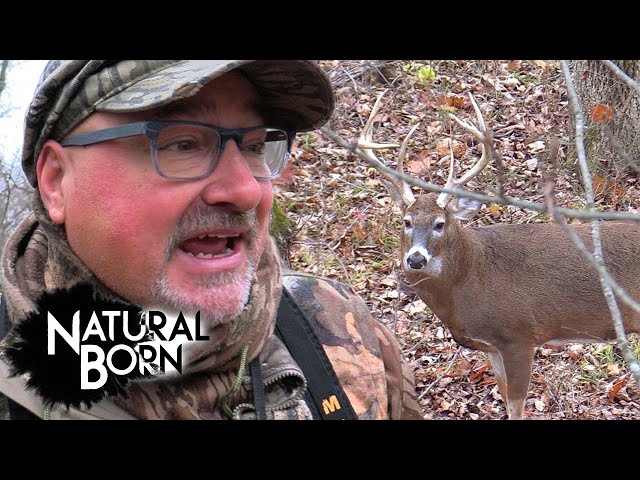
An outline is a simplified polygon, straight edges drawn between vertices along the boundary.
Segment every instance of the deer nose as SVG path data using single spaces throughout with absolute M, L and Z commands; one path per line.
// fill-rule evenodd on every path
M 427 264 L 427 260 L 422 254 L 418 252 L 414 252 L 414 253 L 410 255 L 407 259 L 407 265 L 412 269 L 418 270 L 423 268 Z

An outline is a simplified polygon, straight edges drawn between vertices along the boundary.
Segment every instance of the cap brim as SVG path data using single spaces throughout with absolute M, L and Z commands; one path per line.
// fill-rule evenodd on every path
M 143 111 L 163 106 L 180 99 L 193 96 L 208 82 L 234 69 L 241 71 L 255 86 L 262 101 L 269 113 L 269 121 L 278 121 L 282 126 L 298 131 L 306 131 L 318 128 L 327 122 L 333 111 L 335 102 L 331 83 L 328 77 L 318 65 L 310 61 L 294 60 L 275 61 L 271 60 L 187 60 L 174 63 L 166 68 L 155 71 L 137 81 L 122 91 L 94 105 L 97 111 L 110 112 L 130 112 Z

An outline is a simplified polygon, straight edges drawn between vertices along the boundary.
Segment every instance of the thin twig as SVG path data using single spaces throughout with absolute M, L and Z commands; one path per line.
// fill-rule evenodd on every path
M 460 353 L 464 347 L 460 346 L 459 347 L 453 357 L 445 371 L 435 380 L 422 392 L 418 398 L 421 401 L 431 389 L 435 385 L 445 376 L 452 367 L 457 357 Z
M 353 84 L 354 88 L 354 92 L 358 92 L 358 88 L 357 84 L 355 80 L 349 71 L 343 66 L 342 69 L 351 80 Z
M 496 169 L 498 185 L 498 196 L 503 199 L 505 195 L 504 192 L 505 179 L 504 172 L 504 163 L 502 159 L 501 155 L 499 155 L 495 148 L 494 138 L 491 131 L 488 129 L 483 132 L 483 135 L 486 137 L 485 148 L 488 146 L 490 150 L 490 154 L 491 158 L 495 160 L 496 165 Z

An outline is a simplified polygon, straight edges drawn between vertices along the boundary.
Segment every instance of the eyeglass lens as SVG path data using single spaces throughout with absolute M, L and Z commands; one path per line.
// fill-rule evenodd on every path
M 173 124 L 165 126 L 158 132 L 154 154 L 154 160 L 161 174 L 170 178 L 188 179 L 208 175 L 214 169 L 221 151 L 221 142 L 228 140 L 223 139 L 218 131 L 206 126 L 186 124 Z M 232 135 L 238 148 L 242 153 L 254 177 L 259 178 L 271 178 L 279 174 L 284 166 L 288 152 L 288 138 L 287 133 L 281 130 L 269 128 L 258 128 L 244 132 L 238 141 L 238 136 Z

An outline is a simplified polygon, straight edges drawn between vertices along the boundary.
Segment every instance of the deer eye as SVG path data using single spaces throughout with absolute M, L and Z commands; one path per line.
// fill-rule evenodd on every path
M 404 220 L 404 225 L 406 229 L 411 229 L 412 227 L 412 222 L 410 217 L 405 217 Z
M 445 222 L 444 220 L 438 220 L 434 223 L 433 230 L 436 232 L 441 232 L 444 230 Z

